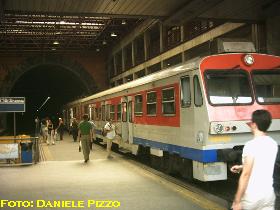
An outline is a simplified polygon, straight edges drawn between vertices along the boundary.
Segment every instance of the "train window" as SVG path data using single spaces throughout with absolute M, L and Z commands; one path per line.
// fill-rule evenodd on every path
M 258 103 L 262 104 L 269 103 L 280 103 L 280 71 L 275 69 L 273 70 L 264 70 L 266 71 L 259 70 L 253 71 L 252 76 L 253 80 L 253 84 L 255 88 L 256 96 Z
M 206 71 L 205 75 L 206 87 L 207 92 L 210 103 L 214 105 L 221 105 L 244 104 L 249 104 L 253 102 L 250 85 L 247 72 L 241 70 L 235 69 L 234 71 L 230 70 L 226 71 L 218 70 L 210 70 Z
M 111 105 L 110 108 L 110 119 L 115 120 L 115 105 Z
M 198 77 L 196 74 L 194 77 L 194 102 L 196 106 L 201 106 L 203 105 L 203 101 L 201 89 Z
M 106 117 L 105 113 L 106 115 L 105 110 L 105 105 L 102 105 L 102 111 L 101 109 L 102 115 L 102 120 L 105 121 L 105 115 Z
M 89 109 L 88 105 L 84 105 L 84 114 L 89 114 Z
M 156 92 L 150 92 L 148 93 L 147 94 L 147 115 L 151 115 L 155 116 L 156 115 L 156 111 L 157 97 Z
M 142 109 L 143 103 L 143 99 L 142 95 L 136 95 L 135 98 L 134 112 L 136 116 L 141 116 L 143 113 Z
M 121 121 L 121 104 L 118 104 L 117 107 L 117 121 Z
M 123 122 L 127 122 L 127 104 L 128 103 L 124 102 L 122 104 L 122 120 Z
M 162 92 L 162 110 L 163 114 L 175 114 L 175 101 L 174 88 L 170 88 L 166 89 L 163 89 Z
M 190 81 L 190 77 L 188 76 L 184 77 L 182 77 L 181 80 L 181 106 L 184 107 L 189 107 L 191 104 L 191 98 Z

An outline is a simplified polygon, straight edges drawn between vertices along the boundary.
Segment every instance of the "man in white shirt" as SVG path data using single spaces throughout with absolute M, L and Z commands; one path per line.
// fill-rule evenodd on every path
M 269 112 L 265 110 L 255 110 L 252 115 L 252 122 L 248 123 L 254 136 L 253 140 L 247 142 L 244 147 L 242 155 L 242 159 L 243 165 L 236 165 L 231 168 L 232 173 L 238 173 L 242 170 L 238 185 L 238 187 L 232 207 L 233 210 L 239 210 L 243 209 L 250 210 L 274 210 L 275 196 L 273 185 L 273 174 L 275 162 L 278 150 L 278 144 L 271 138 L 265 134 L 271 123 L 271 116 Z
M 115 124 L 114 126 L 113 122 L 111 118 L 105 125 L 104 128 L 106 131 L 106 136 L 105 136 L 107 144 L 107 158 L 112 158 L 111 154 L 111 150 L 112 142 L 116 135 L 115 128 Z

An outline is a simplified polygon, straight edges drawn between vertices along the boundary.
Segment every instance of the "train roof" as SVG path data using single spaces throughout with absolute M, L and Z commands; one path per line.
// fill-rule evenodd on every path
M 110 95 L 114 93 L 119 92 L 139 86 L 146 84 L 175 75 L 198 68 L 201 58 L 197 57 L 183 64 L 178 65 L 170 67 L 146 76 L 115 87 L 106 90 L 92 95 L 87 97 L 70 102 L 68 105 L 79 103 L 99 98 L 105 96 Z

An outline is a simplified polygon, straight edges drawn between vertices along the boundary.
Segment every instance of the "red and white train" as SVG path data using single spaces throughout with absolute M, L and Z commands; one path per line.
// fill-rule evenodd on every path
M 108 117 L 113 119 L 120 135 L 114 142 L 121 149 L 125 149 L 136 155 L 145 153 L 160 167 L 170 172 L 179 172 L 185 177 L 189 176 L 202 181 L 227 180 L 228 169 L 227 165 L 239 158 L 244 144 L 253 137 L 246 122 L 250 121 L 252 112 L 257 109 L 268 109 L 272 115 L 273 120 L 268 133 L 280 144 L 280 57 L 254 53 L 231 53 L 229 54 L 219 54 L 191 60 L 185 64 L 169 68 L 79 100 L 74 101 L 65 105 L 64 115 L 65 121 L 69 124 L 72 117 L 79 119 L 86 112 L 97 125 L 96 130 L 97 136 L 102 140 L 101 131 Z

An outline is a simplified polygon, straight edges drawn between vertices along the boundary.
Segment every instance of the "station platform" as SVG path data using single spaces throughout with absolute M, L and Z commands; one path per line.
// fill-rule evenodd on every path
M 158 176 L 134 164 L 121 154 L 113 153 L 113 159 L 106 159 L 106 151 L 102 146 L 94 144 L 89 163 L 84 163 L 82 152 L 78 151 L 78 143 L 73 141 L 70 135 L 66 134 L 63 141 L 57 141 L 55 145 L 46 145 L 46 143 L 41 144 L 42 161 L 38 163 L 28 166 L 4 167 L 0 167 L 0 180 L 1 186 L 0 190 L 1 204 L 1 209 L 5 210 L 12 209 L 12 205 L 16 205 L 13 209 L 98 209 L 98 208 L 126 210 L 201 210 L 207 209 L 216 210 L 223 210 L 227 209 L 225 206 L 191 190 L 185 189 Z

